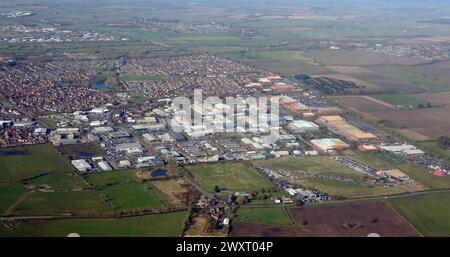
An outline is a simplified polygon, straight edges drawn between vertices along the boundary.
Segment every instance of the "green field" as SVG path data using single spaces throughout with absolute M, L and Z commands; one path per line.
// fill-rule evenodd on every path
M 252 65 L 260 66 L 268 70 L 279 73 L 286 76 L 293 76 L 297 74 L 323 74 L 331 72 L 324 67 L 314 64 L 312 59 L 305 56 L 303 52 L 294 50 L 274 50 L 272 51 L 244 52 L 231 52 L 222 54 L 222 56 Z
M 57 173 L 41 176 L 36 178 L 25 182 L 25 184 L 34 186 L 35 189 L 38 189 L 43 186 L 48 190 L 62 191 L 66 191 L 79 190 L 88 188 L 88 186 L 77 174 L 73 173 Z
M 13 148 L 3 149 L 0 152 L 26 151 L 30 153 L 25 155 L 5 156 L 0 156 L 0 181 L 17 181 L 37 176 L 43 174 L 51 173 L 72 171 L 72 168 L 50 144 L 43 144 L 39 145 L 27 146 Z
M 237 212 L 237 221 L 245 223 L 255 223 L 259 224 L 278 225 L 293 225 L 289 217 L 284 208 L 277 207 L 271 208 L 244 208 L 240 207 Z
M 410 106 L 417 107 L 421 104 L 425 106 L 427 106 L 428 102 L 421 100 L 417 98 L 413 95 L 403 94 L 381 94 L 379 95 L 370 95 L 370 97 L 374 98 L 393 105 Z
M 137 182 L 138 180 L 136 174 L 136 170 L 123 170 L 125 171 L 120 171 L 106 172 L 94 174 L 87 175 L 85 178 L 88 182 L 92 184 L 92 186 L 97 187 L 105 186 L 109 184 L 124 183 L 133 182 Z
M 222 189 L 230 191 L 234 191 L 249 192 L 258 191 L 264 188 L 264 189 L 273 188 L 273 184 L 266 178 L 261 175 L 254 169 L 244 163 L 238 162 L 222 162 L 224 163 L 208 164 L 201 164 L 193 166 L 189 166 L 188 169 L 206 190 L 213 191 L 216 184 Z
M 389 200 L 390 204 L 405 217 L 426 236 L 450 236 L 450 193 L 436 193 L 432 194 L 429 194 L 411 197 L 394 199 Z
M 381 73 L 399 81 L 413 85 L 418 87 L 432 90 L 437 91 L 446 90 L 450 89 L 450 85 L 442 82 L 437 79 L 432 77 L 428 77 L 424 74 L 413 68 L 409 68 L 408 66 L 402 66 L 385 65 L 381 66 L 375 66 L 371 69 Z
M 155 209 L 159 208 L 166 207 L 169 202 L 165 195 L 160 191 L 156 187 L 149 183 L 144 184 L 134 183 L 118 183 L 120 184 L 109 185 L 98 189 L 98 191 L 104 198 L 114 209 L 119 210 L 149 209 Z
M 93 191 L 67 191 L 65 192 L 34 192 L 25 197 L 21 202 L 17 204 L 10 214 L 15 215 L 50 215 L 65 214 L 69 213 L 74 214 L 104 214 L 112 211 Z
M 152 184 L 148 182 L 144 183 L 139 182 L 136 176 L 136 170 L 130 170 L 126 171 L 112 172 L 94 174 L 87 176 L 86 179 L 114 209 L 120 210 L 149 209 L 167 207 L 171 204 L 170 203 L 166 196 L 156 187 Z
M 0 206 L 0 215 L 4 214 L 8 209 L 26 192 L 28 191 L 24 186 L 20 184 L 16 184 L 6 183 L 7 184 L 0 183 L 0 193 L 1 197 Z
M 21 222 L 13 229 L 6 228 L 4 224 L 0 224 L 0 236 L 41 236 L 64 237 L 71 233 L 77 233 L 84 237 L 121 237 L 142 237 L 146 236 L 151 237 L 155 236 L 164 237 L 168 236 L 173 237 L 181 235 L 188 213 L 186 212 L 175 212 L 173 213 L 141 216 L 129 218 L 85 219 L 65 219 L 46 221 L 41 221 Z

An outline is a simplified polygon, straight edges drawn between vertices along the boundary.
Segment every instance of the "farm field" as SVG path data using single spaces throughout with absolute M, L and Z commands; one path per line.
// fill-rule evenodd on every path
M 18 181 L 48 173 L 65 172 L 72 171 L 72 168 L 50 144 L 40 144 L 42 145 L 25 146 L 13 148 L 3 149 L 0 150 L 0 181 Z
M 273 225 L 278 225 L 287 226 L 292 224 L 285 209 L 281 207 L 265 208 L 254 208 L 250 207 L 248 208 L 240 207 L 237 212 L 237 217 L 236 221 L 243 223 L 251 223 Z
M 31 186 L 35 189 L 41 188 L 46 191 L 78 191 L 89 187 L 77 174 L 73 173 L 54 173 L 56 174 L 51 174 L 38 177 L 34 179 L 26 181 L 24 185 Z
M 300 208 L 294 208 L 288 209 L 298 225 L 294 226 L 289 226 L 251 223 L 244 223 L 240 221 L 233 223 L 233 227 L 231 236 L 236 237 L 286 237 L 319 236 L 326 237 L 333 236 L 356 237 L 364 237 L 371 233 L 376 233 L 385 237 L 416 237 L 421 235 L 411 224 L 385 203 L 380 201 L 374 202 L 349 203 L 337 204 L 332 204 L 317 206 L 311 206 Z
M 346 50 L 340 49 L 338 50 L 314 50 L 306 52 L 306 55 L 312 58 L 317 62 L 327 66 L 368 66 L 375 65 L 392 64 L 409 65 L 418 64 L 422 62 L 413 58 L 405 57 L 389 56 L 382 54 L 374 53 L 366 51 L 360 50 Z
M 124 170 L 122 171 L 105 172 L 101 173 L 87 175 L 85 178 L 88 182 L 92 184 L 92 186 L 97 187 L 105 186 L 109 184 L 125 183 L 132 182 L 137 182 L 138 180 L 136 174 L 137 170 Z
M 349 108 L 354 111 L 364 113 L 374 117 L 375 119 L 388 121 L 394 125 L 399 129 L 407 128 L 425 136 L 432 138 L 436 138 L 440 136 L 450 136 L 450 130 L 446 129 L 450 127 L 449 111 L 450 105 L 441 107 L 410 110 L 404 109 L 390 108 L 375 101 L 367 101 L 367 98 L 363 97 L 347 96 L 340 97 L 333 97 L 332 99 L 336 102 Z M 415 97 L 422 99 L 425 99 L 425 97 L 419 95 Z M 427 99 L 432 100 L 429 96 Z
M 309 232 L 311 236 L 366 236 L 370 233 L 376 233 L 384 237 L 397 236 L 403 236 L 408 237 L 420 235 L 411 225 L 386 204 L 378 201 L 379 202 L 368 202 L 341 204 L 333 204 L 322 206 L 290 209 L 291 215 L 298 223 L 303 225 L 302 229 Z
M 22 222 L 18 223 L 14 229 L 7 229 L 4 224 L 0 224 L 0 236 L 40 236 L 65 237 L 67 234 L 76 232 L 83 237 L 103 237 L 107 236 L 112 237 L 120 236 L 129 237 L 171 237 L 180 236 L 182 232 L 185 220 L 187 219 L 188 212 L 174 212 L 172 213 L 159 214 L 125 218 L 116 218 L 68 219 L 64 219 L 45 221 L 38 221 Z
M 422 66 L 411 66 L 413 67 L 405 66 L 386 65 L 382 66 L 377 66 L 371 67 L 371 70 L 388 76 L 402 82 L 406 83 L 411 84 L 420 88 L 423 88 L 435 91 L 450 90 L 450 83 L 444 82 L 439 81 L 436 77 L 432 77 L 423 72 L 420 71 L 420 68 L 414 68 L 417 67 L 424 67 Z
M 29 191 L 21 184 L 4 183 L 0 183 L 0 193 L 1 197 L 0 206 L 0 215 L 3 215 L 23 194 Z
M 450 236 L 450 193 L 434 193 L 432 194 L 420 195 L 411 197 L 392 199 L 388 202 L 400 213 L 405 217 L 426 236 Z
M 164 207 L 168 207 L 170 203 L 165 195 L 156 187 L 151 183 L 140 183 L 137 178 L 135 170 L 130 170 L 126 171 L 122 171 L 105 173 L 94 174 L 87 176 L 87 179 L 104 199 L 113 209 L 120 210 L 149 209 L 155 209 Z
M 20 202 L 16 206 L 9 214 L 14 215 L 48 215 L 69 214 L 97 214 L 108 213 L 112 211 L 93 191 L 68 191 L 66 192 L 33 192 L 28 195 Z
M 258 191 L 264 188 L 265 189 L 274 188 L 273 184 L 266 178 L 258 173 L 256 170 L 242 162 L 222 162 L 224 163 L 208 164 L 201 164 L 187 167 L 191 174 L 199 181 L 203 188 L 209 191 L 213 192 L 216 184 L 222 189 L 229 191 L 249 192 Z
M 379 95 L 370 95 L 370 97 L 393 105 L 409 106 L 417 107 L 421 104 L 425 106 L 429 103 L 428 102 L 423 100 L 418 99 L 418 98 L 413 95 L 403 94 L 381 94 Z
M 330 70 L 323 66 L 315 64 L 311 58 L 305 56 L 303 52 L 292 50 L 273 50 L 271 51 L 259 51 L 242 53 L 244 52 L 232 52 L 220 54 L 221 56 L 251 65 L 254 65 L 273 72 L 279 73 L 288 77 L 292 77 L 298 74 L 325 74 L 331 72 Z
M 131 183 L 121 183 L 112 185 L 108 185 L 97 189 L 100 194 L 110 206 L 116 210 L 124 210 L 147 209 L 156 209 L 166 207 L 169 203 L 166 198 L 166 196 L 153 185 L 149 183 L 141 184 L 133 182 Z

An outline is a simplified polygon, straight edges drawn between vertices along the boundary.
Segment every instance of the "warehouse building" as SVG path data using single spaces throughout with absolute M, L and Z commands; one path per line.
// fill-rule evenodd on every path
M 295 133 L 306 133 L 315 132 L 319 131 L 319 126 L 312 122 L 301 120 L 296 120 L 294 121 L 288 125 L 288 129 Z
M 350 148 L 350 145 L 349 145 L 341 140 L 336 138 L 325 138 L 323 139 L 315 139 L 310 141 L 315 147 L 324 152 L 333 152 L 339 150 L 344 150 Z
M 320 122 L 326 125 L 329 130 L 348 139 L 352 141 L 365 141 L 374 140 L 378 138 L 371 133 L 368 133 L 361 130 L 348 123 L 345 119 L 340 116 L 336 115 L 337 116 L 320 116 L 319 119 Z
M 102 171 L 111 171 L 113 170 L 111 166 L 110 166 L 108 162 L 104 161 L 100 162 L 99 161 L 98 165 Z
M 85 173 L 91 170 L 92 170 L 92 166 L 89 163 L 82 159 L 78 159 L 80 160 L 72 160 L 71 162 L 74 167 L 80 172 Z

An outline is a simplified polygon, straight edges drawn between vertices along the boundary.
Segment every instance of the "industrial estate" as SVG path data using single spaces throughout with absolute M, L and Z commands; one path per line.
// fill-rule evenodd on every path
M 30 1 L 1 1 L 0 13 L 0 236 L 165 236 L 182 237 L 215 236 L 219 237 L 386 236 L 414 237 L 450 235 L 450 78 L 447 71 L 450 63 L 449 3 L 423 10 L 406 0 L 392 7 L 383 1 L 375 3 L 367 16 L 359 15 L 364 8 L 351 3 L 329 6 L 322 1 L 302 3 L 286 0 L 253 5 L 251 1 L 230 1 L 229 6 L 216 1 L 132 1 L 122 4 L 107 0 L 102 5 L 82 0 L 56 4 L 43 0 L 34 4 Z M 193 106 L 188 112 L 210 126 L 179 119 L 180 109 L 173 101 L 184 96 Z M 275 115 L 273 106 L 252 105 L 250 99 L 278 100 L 279 112 Z M 212 105 L 194 101 L 195 91 L 224 102 Z M 238 99 L 235 107 L 224 103 L 227 98 Z M 382 19 L 386 7 L 391 16 Z M 250 116 L 253 111 L 268 117 Z

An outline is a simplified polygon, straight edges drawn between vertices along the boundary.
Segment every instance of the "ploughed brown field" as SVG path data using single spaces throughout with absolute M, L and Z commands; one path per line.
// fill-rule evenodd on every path
M 356 203 L 300 208 L 290 209 L 291 217 L 299 224 L 296 226 L 291 226 L 287 227 L 263 225 L 259 224 L 237 223 L 233 224 L 232 236 L 238 237 L 253 236 L 274 237 L 311 236 L 320 236 L 324 237 L 331 236 L 364 237 L 371 233 L 376 233 L 383 237 L 398 237 L 396 236 L 408 237 L 421 236 L 406 220 L 383 202 L 377 201 L 378 202 Z
M 417 94 L 416 97 L 420 99 L 429 101 L 439 105 L 439 107 L 419 109 L 400 109 L 380 104 L 376 101 L 371 101 L 368 97 L 350 96 L 337 97 L 333 99 L 339 103 L 349 107 L 357 111 L 365 113 L 375 117 L 381 120 L 389 121 L 403 128 L 406 128 L 431 138 L 437 138 L 440 136 L 450 136 L 450 92 L 445 92 L 441 93 Z

